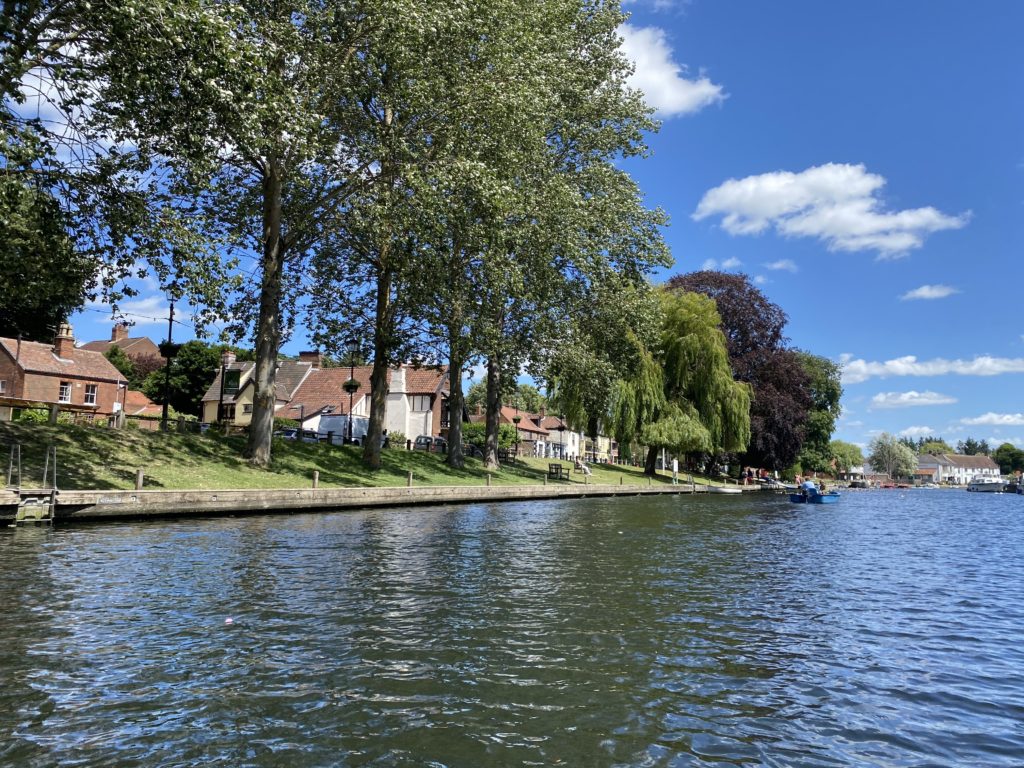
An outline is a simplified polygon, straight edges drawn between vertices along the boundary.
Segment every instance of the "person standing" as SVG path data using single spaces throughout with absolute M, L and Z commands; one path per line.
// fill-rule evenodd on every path
M 678 485 L 678 461 L 677 457 L 673 456 L 671 465 L 672 471 L 672 481 L 673 485 Z

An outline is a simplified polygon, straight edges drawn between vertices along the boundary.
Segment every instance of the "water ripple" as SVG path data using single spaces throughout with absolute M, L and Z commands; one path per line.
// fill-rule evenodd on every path
M 671 766 L 1020 766 L 1024 752 L 1024 556 L 1024 499 L 948 492 L 884 493 L 848 494 L 836 508 L 796 509 L 776 497 L 542 502 L 417 510 L 16 530 L 0 536 L 6 578 L 0 584 L 0 713 L 0 766 L 500 766 L 504 765 Z

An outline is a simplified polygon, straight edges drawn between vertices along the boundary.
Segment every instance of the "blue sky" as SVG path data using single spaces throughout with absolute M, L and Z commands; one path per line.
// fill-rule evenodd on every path
M 677 264 L 658 278 L 706 267 L 746 272 L 789 316 L 788 334 L 793 345 L 844 363 L 844 412 L 835 437 L 865 446 L 877 432 L 941 435 L 953 443 L 968 436 L 1024 446 L 1024 268 L 1017 256 L 1024 232 L 1024 48 L 1018 41 L 1024 22 L 1024 3 L 891 0 L 756 2 L 752 0 L 636 0 L 625 5 L 633 15 L 623 31 L 625 51 L 638 63 L 635 80 L 664 121 L 661 133 L 650 138 L 653 158 L 628 163 L 652 206 L 662 206 L 672 218 L 666 234 Z M 141 332 L 162 339 L 166 326 L 166 303 L 153 286 L 143 286 L 143 294 L 127 307 Z M 107 338 L 110 321 L 95 305 L 72 319 L 78 339 Z M 300 331 L 285 351 L 308 346 Z

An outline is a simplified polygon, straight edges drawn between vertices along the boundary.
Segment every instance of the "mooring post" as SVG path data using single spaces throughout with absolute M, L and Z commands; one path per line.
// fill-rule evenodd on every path
M 650 488 L 652 485 L 652 478 L 650 477 L 648 477 L 648 484 Z
M 492 473 L 488 472 L 486 478 L 486 486 L 489 487 L 491 486 L 491 474 Z
M 135 485 L 135 490 L 142 490 L 144 483 L 144 470 L 140 468 L 136 470 Z
M 319 476 L 320 474 L 318 470 L 314 470 L 312 474 L 312 488 L 317 490 L 319 483 Z
M 413 485 L 413 473 L 412 471 L 408 471 L 407 476 L 407 487 L 412 487 Z

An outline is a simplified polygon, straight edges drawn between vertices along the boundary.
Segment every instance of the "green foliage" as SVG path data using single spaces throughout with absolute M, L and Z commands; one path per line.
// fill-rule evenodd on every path
M 405 450 L 408 438 L 403 432 L 397 431 L 392 431 L 388 433 L 388 448 L 395 450 Z
M 73 251 L 71 242 L 65 232 L 65 218 L 57 201 L 51 196 L 24 184 L 17 176 L 0 173 L 0 336 L 17 337 L 44 342 L 52 341 L 59 325 L 85 302 L 95 267 L 91 260 Z
M 937 455 L 940 454 L 951 454 L 955 453 L 953 448 L 941 438 L 921 438 L 916 447 L 918 453 Z
M 991 455 L 993 459 L 999 464 L 1001 473 L 1007 475 L 1024 471 L 1024 450 L 1019 449 L 1009 442 L 1000 445 Z
M 833 457 L 830 445 L 831 437 L 834 431 L 836 421 L 841 411 L 840 401 L 843 393 L 840 367 L 829 359 L 804 352 L 798 352 L 799 359 L 808 378 L 812 404 L 804 425 L 804 435 L 800 458 L 800 463 L 804 468 L 814 471 L 829 471 Z
M 966 440 L 958 442 L 957 447 L 957 453 L 965 455 L 988 455 L 992 452 L 986 440 L 977 441 L 969 436 Z
M 486 434 L 486 425 L 482 422 L 471 422 L 462 424 L 463 441 L 478 448 L 483 451 L 485 446 Z M 516 443 L 517 431 L 513 425 L 505 424 L 499 424 L 498 442 L 499 448 L 506 449 L 513 447 Z
M 835 440 L 830 442 L 829 451 L 834 462 L 836 471 L 840 473 L 844 473 L 849 472 L 852 467 L 862 465 L 864 460 L 860 447 L 851 443 L 839 440 Z
M 169 402 L 172 407 L 185 414 L 198 415 L 200 410 L 202 398 L 215 378 L 220 365 L 220 356 L 224 347 L 208 345 L 196 339 L 183 344 L 170 366 L 169 389 Z M 166 372 L 162 367 L 148 376 L 141 387 L 144 394 L 156 403 L 163 404 L 164 399 Z
M 867 459 L 872 468 L 882 471 L 892 479 L 912 477 L 918 466 L 916 453 L 887 432 L 882 434 L 871 440 Z

